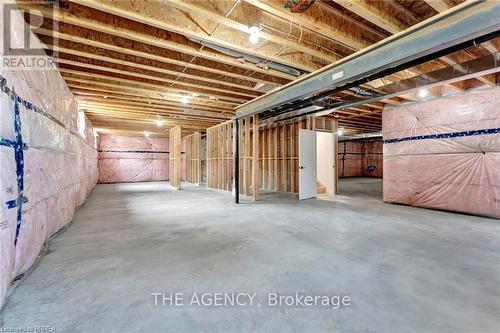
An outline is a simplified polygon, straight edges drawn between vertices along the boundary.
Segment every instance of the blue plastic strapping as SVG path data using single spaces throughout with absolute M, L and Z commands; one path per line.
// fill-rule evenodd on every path
M 15 148 L 17 144 L 16 141 L 10 139 L 0 138 L 0 146 L 4 146 L 8 147 Z M 24 143 L 23 144 L 23 149 L 26 150 L 28 149 L 28 145 Z
M 17 246 L 17 244 L 22 222 L 22 208 L 23 204 L 28 202 L 28 198 L 24 196 L 24 152 L 28 147 L 23 141 L 21 130 L 21 122 L 19 104 L 22 103 L 28 108 L 32 107 L 31 103 L 24 102 L 20 97 L 16 95 L 14 91 L 9 89 L 6 85 L 5 78 L 1 77 L 0 84 L 3 92 L 5 92 L 9 94 L 14 103 L 14 122 L 13 122 L 15 138 L 14 140 L 2 138 L 0 140 L 0 145 L 12 148 L 14 149 L 14 154 L 16 166 L 16 176 L 18 197 L 16 199 L 7 201 L 6 205 L 8 209 L 17 208 L 16 231 L 14 241 L 14 246 Z
M 14 148 L 16 147 L 16 142 L 12 140 L 8 139 L 1 138 L 0 141 L 0 146 L 4 146 Z
M 22 220 L 22 206 L 24 202 L 24 149 L 24 145 L 21 132 L 21 123 L 19 105 L 19 98 L 15 98 L 14 105 L 14 127 L 16 147 L 14 149 L 15 153 L 16 171 L 17 184 L 18 190 L 17 209 L 17 213 L 16 232 L 14 241 L 14 245 L 16 247 L 20 231 Z
M 446 133 L 426 135 L 414 136 L 384 140 L 384 144 L 388 144 L 401 142 L 408 141 L 429 140 L 434 139 L 441 139 L 463 137 L 483 135 L 500 134 L 500 128 L 491 128 L 489 129 L 483 129 L 466 131 Z

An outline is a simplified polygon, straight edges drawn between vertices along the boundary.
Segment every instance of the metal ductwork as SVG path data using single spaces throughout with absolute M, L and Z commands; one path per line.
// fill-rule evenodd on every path
M 273 62 L 267 60 L 262 58 L 232 50 L 228 48 L 224 47 L 211 43 L 191 38 L 188 38 L 192 41 L 202 45 L 203 46 L 214 50 L 224 54 L 232 57 L 236 59 L 241 58 L 249 62 L 256 64 L 265 62 L 268 68 L 288 74 L 297 77 L 303 74 L 302 72 L 297 69 L 287 66 Z

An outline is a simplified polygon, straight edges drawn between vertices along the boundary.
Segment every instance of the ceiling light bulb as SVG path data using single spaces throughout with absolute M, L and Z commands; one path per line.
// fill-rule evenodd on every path
M 188 96 L 186 95 L 182 95 L 181 97 L 181 101 L 183 104 L 187 104 L 188 102 Z
M 337 133 L 339 136 L 342 136 L 344 132 L 344 129 L 342 128 L 338 128 Z
M 249 41 L 253 44 L 255 44 L 259 42 L 259 34 L 257 33 L 255 34 L 250 34 L 249 39 Z
M 157 126 L 159 127 L 163 126 L 163 120 L 161 119 L 156 119 L 155 121 Z
M 147 131 L 144 131 L 144 135 L 145 137 L 149 137 L 150 135 L 151 134 Z
M 254 44 L 258 43 L 261 30 L 260 26 L 258 24 L 254 24 L 248 27 L 249 37 L 250 42 Z
M 423 98 L 427 96 L 428 95 L 428 91 L 425 89 L 421 89 L 423 90 L 419 90 L 418 95 L 421 98 Z
M 255 34 L 259 33 L 261 29 L 260 29 L 259 25 L 255 24 L 248 27 L 248 32 L 251 34 Z

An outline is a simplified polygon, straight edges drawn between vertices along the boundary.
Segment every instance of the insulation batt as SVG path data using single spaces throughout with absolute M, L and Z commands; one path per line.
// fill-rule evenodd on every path
M 500 122 L 500 87 L 467 93 L 462 95 L 445 97 L 424 102 L 394 107 L 387 107 L 383 113 L 384 162 L 383 201 L 453 211 L 500 218 L 500 213 Z M 406 141 L 392 142 L 387 140 L 406 138 Z M 454 137 L 450 137 L 449 133 L 463 133 Z M 436 135 L 430 138 L 414 138 L 428 135 Z M 488 135 L 479 130 L 491 129 Z
M 31 68 L 22 68 L 10 69 L 2 66 L 0 73 L 6 80 L 6 87 L 14 90 L 19 97 L 31 103 L 60 121 L 64 126 L 60 125 L 47 117 L 19 104 L 22 140 L 28 147 L 24 152 L 24 190 L 22 194 L 27 200 L 22 206 L 19 233 L 15 246 L 18 207 L 9 208 L 6 202 L 20 198 L 20 193 L 17 181 L 15 149 L 4 145 L 0 146 L 0 279 L 0 303 L 4 303 L 8 288 L 14 278 L 27 270 L 34 262 L 39 255 L 43 245 L 51 236 L 71 221 L 76 208 L 84 203 L 88 195 L 97 182 L 97 155 L 92 125 L 86 118 L 78 116 L 77 103 L 57 70 L 35 70 Z M 16 140 L 16 134 L 14 130 L 14 101 L 4 92 L 0 92 L 0 137 L 4 140 Z M 11 11 L 10 37 L 14 40 L 22 40 L 24 20 L 17 11 Z M 31 44 L 42 48 L 37 38 L 31 33 Z
M 107 135 L 101 135 L 99 138 L 99 183 L 135 182 L 142 181 L 157 181 L 168 180 L 169 174 L 169 142 L 167 138 L 142 137 L 134 137 Z M 185 156 L 183 153 L 182 158 L 182 171 L 183 179 L 185 179 L 186 169 Z

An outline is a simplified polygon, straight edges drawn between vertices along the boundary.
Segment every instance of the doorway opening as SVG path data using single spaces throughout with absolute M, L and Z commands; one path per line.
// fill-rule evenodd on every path
M 383 142 L 382 137 L 374 137 L 370 138 L 346 139 L 338 140 L 338 161 L 339 183 L 339 191 L 342 197 L 361 197 L 378 201 L 382 201 L 383 193 L 382 181 L 383 173 Z
M 323 132 L 300 129 L 299 134 L 299 199 L 301 200 L 323 196 L 332 195 L 336 193 L 336 184 L 337 184 L 335 156 L 336 152 L 335 145 L 335 134 L 330 132 Z

